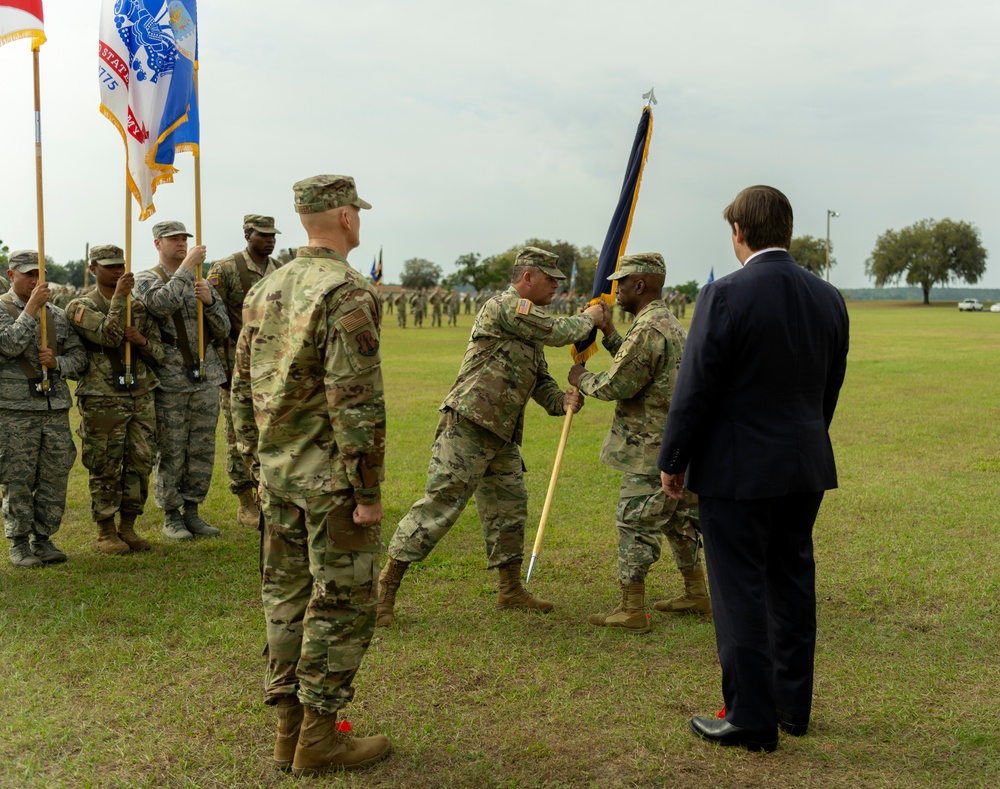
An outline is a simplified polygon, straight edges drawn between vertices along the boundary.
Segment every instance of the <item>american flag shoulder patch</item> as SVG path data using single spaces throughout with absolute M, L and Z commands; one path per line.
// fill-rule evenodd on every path
M 80 323 L 82 320 L 86 310 L 86 308 L 84 305 L 80 305 L 75 308 L 73 319 L 75 322 Z
M 341 324 L 347 332 L 353 332 L 359 328 L 370 322 L 368 316 L 362 308 L 358 308 L 347 314 L 341 321 Z
M 211 286 L 215 287 L 218 285 L 219 279 L 218 275 L 214 275 L 207 277 L 207 281 Z
M 530 314 L 531 309 L 533 305 L 528 299 L 521 299 L 518 304 L 517 313 L 521 315 L 525 315 Z

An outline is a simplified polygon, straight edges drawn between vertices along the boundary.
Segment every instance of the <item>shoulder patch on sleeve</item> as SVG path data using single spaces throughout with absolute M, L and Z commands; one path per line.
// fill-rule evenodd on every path
M 352 333 L 362 326 L 369 322 L 368 316 L 362 308 L 357 308 L 342 318 L 340 322 L 345 330 Z
M 214 287 L 218 285 L 219 281 L 219 277 L 218 274 L 212 274 L 206 278 L 210 285 Z
M 83 319 L 86 312 L 86 308 L 83 304 L 76 307 L 73 316 L 73 320 L 77 323 L 81 323 Z
M 533 305 L 528 299 L 521 299 L 518 304 L 517 309 L 517 314 L 522 315 L 526 315 L 530 313 Z

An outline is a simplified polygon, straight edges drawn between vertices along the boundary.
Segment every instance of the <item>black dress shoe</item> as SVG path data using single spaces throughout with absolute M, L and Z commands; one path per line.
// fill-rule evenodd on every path
M 803 736 L 807 733 L 808 725 L 808 718 L 778 711 L 778 725 L 781 731 L 792 736 L 799 737 Z
M 724 746 L 736 746 L 753 751 L 759 751 L 772 752 L 776 750 L 778 740 L 777 731 L 745 729 L 735 726 L 724 720 L 696 717 L 689 720 L 688 726 L 696 735 L 705 740 Z

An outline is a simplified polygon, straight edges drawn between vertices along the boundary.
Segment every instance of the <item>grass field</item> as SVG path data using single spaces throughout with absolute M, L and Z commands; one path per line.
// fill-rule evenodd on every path
M 596 460 L 613 406 L 591 400 L 577 417 L 532 591 L 557 603 L 549 616 L 495 610 L 496 573 L 487 573 L 474 503 L 426 562 L 414 566 L 401 587 L 395 626 L 378 632 L 358 676 L 356 700 L 345 712 L 358 734 L 385 732 L 393 740 L 393 757 L 365 773 L 316 779 L 313 784 L 358 787 L 993 787 L 1000 776 L 998 597 L 1000 478 L 997 413 L 1000 402 L 1000 315 L 959 313 L 953 306 L 852 302 L 852 342 L 847 379 L 833 428 L 841 487 L 827 496 L 816 525 L 819 631 L 813 724 L 807 738 L 784 738 L 772 756 L 714 748 L 688 734 L 686 719 L 718 709 L 721 690 L 712 624 L 653 615 L 653 632 L 640 637 L 588 626 L 586 616 L 616 602 L 614 510 L 619 477 Z M 300 784 L 271 766 L 274 715 L 261 699 L 263 623 L 257 585 L 257 534 L 234 525 L 235 507 L 220 460 L 205 512 L 225 535 L 184 545 L 164 544 L 152 501 L 139 529 L 157 541 L 153 552 L 120 558 L 95 554 L 83 467 L 73 468 L 67 515 L 56 542 L 71 555 L 68 564 L 30 572 L 0 562 L 0 787 L 290 787 Z M 389 422 L 384 538 L 422 490 L 437 409 L 459 366 L 471 319 L 462 315 L 460 329 L 399 330 L 390 315 L 382 340 Z M 530 497 L 529 551 L 562 424 L 531 403 L 523 446 Z M 678 593 L 682 584 L 668 554 L 651 572 L 647 588 L 654 598 Z M 566 349 L 549 350 L 550 370 L 563 381 L 570 364 Z M 589 366 L 601 370 L 609 361 L 602 352 Z

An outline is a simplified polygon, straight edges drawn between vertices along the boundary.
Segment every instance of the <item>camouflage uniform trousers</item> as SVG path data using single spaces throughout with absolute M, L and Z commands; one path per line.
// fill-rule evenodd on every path
M 60 526 L 66 503 L 68 477 L 77 455 L 69 423 L 68 409 L 49 411 L 19 411 L 3 409 L 0 413 L 0 483 L 5 535 L 8 539 L 36 534 L 47 537 L 56 533 Z
M 235 494 L 248 487 L 256 490 L 256 485 L 253 480 L 245 461 L 236 443 L 236 436 L 233 424 L 230 402 L 231 389 L 219 387 L 219 406 L 224 418 L 224 432 L 227 450 L 226 469 L 229 480 L 229 490 Z
M 432 327 L 436 326 L 438 327 L 442 327 L 442 310 L 439 305 L 435 305 L 432 309 L 432 314 L 431 323 Z
M 660 477 L 626 473 L 623 477 L 616 514 L 616 524 L 618 531 L 618 569 L 620 585 L 644 583 L 649 567 L 659 560 L 664 534 L 670 544 L 678 570 L 693 569 L 698 563 L 700 537 L 696 529 L 697 517 L 695 504 L 692 520 L 690 499 L 693 495 L 686 492 L 685 497 L 679 504 L 663 492 Z
M 523 477 L 524 466 L 517 445 L 504 440 L 449 409 L 445 409 L 441 416 L 432 447 L 424 497 L 418 500 L 400 522 L 388 548 L 389 556 L 398 561 L 408 562 L 419 561 L 426 557 L 457 520 L 474 492 L 484 537 L 488 568 L 492 569 L 523 558 L 525 525 L 527 518 L 527 494 Z
M 397 323 L 399 327 L 406 328 L 407 316 L 406 308 L 401 305 L 397 312 Z
M 156 451 L 156 419 L 154 393 L 150 392 L 139 397 L 103 396 L 90 395 L 77 398 L 81 419 L 77 434 L 81 439 L 81 457 L 84 467 L 88 469 L 92 519 L 97 521 L 113 517 L 118 511 L 138 515 L 143 513 Z
M 457 326 L 458 307 L 449 307 L 448 314 L 448 326 Z
M 280 697 L 297 694 L 302 703 L 325 713 L 336 712 L 353 698 L 352 682 L 374 633 L 378 558 L 382 545 L 381 526 L 360 527 L 353 524 L 354 499 L 350 490 L 303 498 L 281 498 L 265 489 L 261 500 L 266 524 L 262 544 L 262 598 L 267 629 L 268 659 L 265 675 L 265 702 L 275 704 Z
M 187 502 L 200 503 L 204 501 L 210 486 L 214 463 L 219 401 L 215 386 L 204 386 L 193 392 L 165 392 L 155 389 L 157 440 L 157 453 L 154 474 L 154 495 L 157 506 L 165 510 L 179 509 Z

